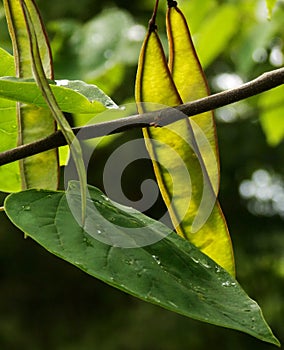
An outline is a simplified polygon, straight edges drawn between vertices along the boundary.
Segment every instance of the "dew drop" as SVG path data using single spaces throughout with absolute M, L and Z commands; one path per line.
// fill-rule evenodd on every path
M 159 266 L 161 263 L 159 257 L 155 255 L 152 255 L 152 257 L 156 262 Z
M 170 301 L 167 302 L 173 307 L 176 308 L 178 307 L 174 302 Z
M 23 205 L 22 208 L 23 211 L 30 211 L 31 209 L 29 205 Z
M 221 271 L 220 267 L 219 266 L 215 266 L 215 272 L 218 273 Z
M 137 277 L 141 278 L 139 277 L 142 277 L 146 272 L 147 274 L 147 269 L 143 268 L 142 269 L 140 268 L 137 273 Z
M 209 265 L 205 262 L 201 262 L 201 265 L 208 269 L 209 269 L 212 267 Z
M 147 297 L 155 303 L 160 304 L 161 302 L 161 300 L 156 297 L 152 295 L 147 295 Z
M 80 262 L 75 261 L 74 264 L 76 266 L 81 269 L 84 269 L 84 265 Z
M 222 286 L 229 287 L 231 286 L 229 285 L 231 285 L 229 281 L 226 281 L 222 283 Z
M 234 282 L 226 281 L 222 283 L 222 286 L 227 287 L 235 287 L 236 285 L 236 283 Z
M 127 265 L 133 265 L 134 262 L 133 259 L 126 259 L 124 260 Z
M 192 262 L 196 262 L 194 263 L 199 264 L 199 260 L 193 257 L 190 258 L 194 261 Z

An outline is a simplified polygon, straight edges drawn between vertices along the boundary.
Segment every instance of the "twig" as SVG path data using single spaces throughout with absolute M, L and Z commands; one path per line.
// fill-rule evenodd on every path
M 263 74 L 257 78 L 236 88 L 212 95 L 189 103 L 174 107 L 178 111 L 183 113 L 173 113 L 173 108 L 167 108 L 139 115 L 134 115 L 116 120 L 89 125 L 81 128 L 72 128 L 76 135 L 80 130 L 80 139 L 89 139 L 117 133 L 135 128 L 152 127 L 150 126 L 161 127 L 169 124 L 186 117 L 190 117 L 208 111 L 225 106 L 264 92 L 284 84 L 284 68 L 280 68 Z M 65 145 L 66 142 L 61 132 L 58 131 L 53 134 L 43 139 L 0 153 L 0 165 L 4 165 L 23 158 Z

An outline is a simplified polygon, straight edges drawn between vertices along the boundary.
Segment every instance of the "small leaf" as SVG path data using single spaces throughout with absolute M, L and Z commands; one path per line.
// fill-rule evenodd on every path
M 61 110 L 66 112 L 75 113 L 80 113 L 93 114 L 101 112 L 109 108 L 118 108 L 116 104 L 95 85 L 76 80 L 77 81 L 70 81 L 65 79 L 63 80 L 57 80 L 55 84 L 50 84 L 51 89 L 56 99 Z M 38 88 L 34 80 L 19 79 L 14 77 L 4 77 L 0 79 L 0 97 L 32 104 L 41 107 L 47 108 L 47 105 Z
M 241 331 L 273 344 L 280 345 L 265 321 L 258 305 L 248 297 L 234 278 L 191 244 L 174 233 L 167 227 L 130 208 L 119 205 L 108 199 L 96 188 L 87 186 L 90 195 L 86 221 L 90 220 L 89 230 L 84 232 L 71 213 L 69 205 L 71 199 L 76 207 L 80 200 L 78 183 L 71 183 L 72 190 L 68 201 L 64 192 L 30 190 L 9 195 L 5 202 L 5 211 L 13 223 L 50 252 L 78 267 L 87 273 L 127 293 L 170 310 L 195 319 Z M 162 238 L 156 244 L 129 249 L 111 246 L 101 242 L 99 236 L 113 237 L 118 241 L 125 238 L 135 240 L 138 231 L 147 237 L 152 236 Z M 126 232 L 126 227 L 131 228 Z

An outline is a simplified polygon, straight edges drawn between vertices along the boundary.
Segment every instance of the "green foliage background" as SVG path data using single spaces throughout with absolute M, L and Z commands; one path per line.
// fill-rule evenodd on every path
M 140 301 L 105 285 L 49 254 L 30 240 L 24 240 L 1 212 L 0 251 L 0 348 L 5 349 L 96 349 L 108 350 L 185 349 L 203 350 L 209 347 L 215 349 L 269 349 L 273 347 L 246 335 L 197 322 Z M 221 186 L 220 201 L 227 219 L 235 249 L 237 268 L 237 278 L 251 297 L 258 301 L 267 319 L 275 333 L 283 344 L 284 286 L 284 245 L 283 234 L 284 200 L 281 196 L 284 178 L 283 156 L 284 112 L 280 104 L 283 94 L 283 87 L 273 91 L 216 111 L 221 161 Z M 54 56 L 56 78 L 80 79 L 95 83 L 107 93 L 119 104 L 133 101 L 134 82 L 138 55 L 145 27 L 150 17 L 153 1 L 110 1 L 100 2 L 92 0 L 46 1 L 37 1 L 49 30 Z M 269 22 L 264 1 L 252 0 L 213 1 L 184 0 L 179 2 L 188 19 L 201 61 L 205 67 L 211 90 L 215 92 L 249 80 L 268 70 L 274 69 L 283 64 L 283 26 L 284 2 L 279 0 Z M 139 130 L 108 139 L 99 149 L 95 161 L 89 169 L 89 182 L 102 188 L 101 172 L 108 155 L 120 144 L 139 135 Z M 152 176 L 150 164 L 141 161 L 128 169 L 123 180 L 126 193 L 133 199 L 140 197 L 139 184 L 147 175 Z M 11 50 L 2 9 L 0 15 L 0 36 L 1 46 Z M 164 35 L 164 11 L 166 6 L 161 2 L 158 21 L 160 36 Z M 158 218 L 162 205 L 158 202 L 148 214 Z M 73 118 L 74 124 L 82 124 L 86 117 L 78 115 Z M 273 195 L 273 187 L 278 193 L 278 197 Z

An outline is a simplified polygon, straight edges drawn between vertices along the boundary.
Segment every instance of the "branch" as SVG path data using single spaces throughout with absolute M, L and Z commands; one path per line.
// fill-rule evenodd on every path
M 257 78 L 236 88 L 212 95 L 189 103 L 174 107 L 178 111 L 183 113 L 173 113 L 173 108 L 167 108 L 160 110 L 139 115 L 135 115 L 111 121 L 94 124 L 79 128 L 72 128 L 76 135 L 80 130 L 80 139 L 89 139 L 117 133 L 135 128 L 152 127 L 161 127 L 172 123 L 185 117 L 189 117 L 225 106 L 264 92 L 281 85 L 284 84 L 284 67 L 276 70 L 269 72 L 263 74 Z M 66 145 L 66 142 L 60 130 L 43 139 L 0 153 L 0 166 L 30 156 L 55 148 Z

